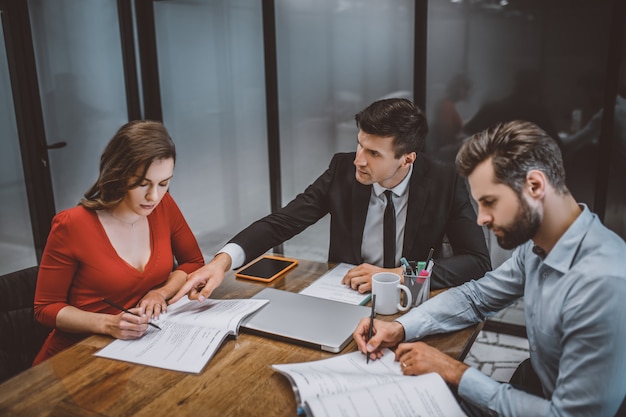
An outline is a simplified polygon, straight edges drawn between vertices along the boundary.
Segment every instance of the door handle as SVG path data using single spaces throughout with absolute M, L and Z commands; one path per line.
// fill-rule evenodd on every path
M 47 144 L 47 149 L 57 149 L 65 147 L 67 144 L 68 143 L 61 141 L 63 142 L 58 142 L 51 144 Z

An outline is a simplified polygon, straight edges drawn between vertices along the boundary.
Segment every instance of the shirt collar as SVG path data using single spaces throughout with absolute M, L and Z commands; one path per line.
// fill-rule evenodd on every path
M 581 213 L 561 237 L 557 242 L 550 252 L 545 258 L 544 263 L 548 266 L 565 274 L 570 269 L 575 256 L 582 241 L 582 237 L 586 234 L 595 216 L 584 203 L 578 203 L 581 209 Z
M 408 173 L 402 181 L 395 187 L 390 190 L 397 196 L 401 196 L 405 193 L 408 188 L 408 185 L 412 174 L 413 168 L 413 164 L 411 164 L 410 169 Z M 378 183 L 374 183 L 373 188 L 375 195 L 378 197 L 388 189 L 383 187 Z

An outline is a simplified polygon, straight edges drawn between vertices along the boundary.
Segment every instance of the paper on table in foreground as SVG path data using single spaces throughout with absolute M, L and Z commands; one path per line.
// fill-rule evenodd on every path
M 228 335 L 237 335 L 240 322 L 247 316 L 256 311 L 268 302 L 268 300 L 250 299 L 217 300 L 208 299 L 201 303 L 185 297 L 169 307 L 167 313 L 163 313 L 157 323 L 163 330 L 149 328 L 142 338 L 133 340 L 115 340 L 95 354 L 97 356 L 179 371 L 195 373 L 199 373 L 219 348 Z
M 367 363 L 363 354 L 359 352 L 355 352 L 317 361 L 289 364 L 276 364 L 271 367 L 287 377 L 292 384 L 298 405 L 310 416 L 319 417 L 331 417 L 340 415 L 344 417 L 396 417 L 413 416 L 436 417 L 465 417 L 453 394 L 440 376 L 434 373 L 417 376 L 406 376 L 402 374 L 399 363 L 394 361 L 394 353 L 386 348 L 381 359 Z
M 312 296 L 358 305 L 365 305 L 370 299 L 372 294 L 362 294 L 348 286 L 342 284 L 341 281 L 348 271 L 356 265 L 341 263 L 321 276 L 306 288 L 299 292 L 300 294 Z

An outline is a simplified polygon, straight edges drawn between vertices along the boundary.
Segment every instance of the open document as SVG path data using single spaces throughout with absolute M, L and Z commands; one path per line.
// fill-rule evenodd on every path
M 358 417 L 407 417 L 411 416 L 432 417 L 466 417 L 449 388 L 440 376 L 434 373 L 417 376 L 403 376 L 399 363 L 394 361 L 394 353 L 386 349 L 381 359 L 367 363 L 364 354 L 355 352 L 318 361 L 290 364 L 272 365 L 273 369 L 286 376 L 292 384 L 298 405 L 308 416 L 321 417 L 327 416 Z
M 371 294 L 362 294 L 348 286 L 342 284 L 341 281 L 348 271 L 355 266 L 347 263 L 340 263 L 313 282 L 311 285 L 301 291 L 300 294 L 312 296 L 358 305 L 363 305 L 367 303 L 371 297 Z
M 133 340 L 116 340 L 97 352 L 96 356 L 130 362 L 167 369 L 193 373 L 199 373 L 219 348 L 226 337 L 238 334 L 239 325 L 243 319 L 266 304 L 269 300 L 251 299 L 217 300 L 208 299 L 201 303 L 185 297 L 169 307 L 167 313 L 162 313 L 158 322 L 161 330 L 150 327 L 142 338 Z

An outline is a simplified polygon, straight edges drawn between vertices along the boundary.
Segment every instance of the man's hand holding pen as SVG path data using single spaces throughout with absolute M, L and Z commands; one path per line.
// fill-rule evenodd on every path
M 370 323 L 372 321 L 370 317 L 362 318 L 353 334 L 353 336 L 359 350 L 371 359 L 379 359 L 382 355 L 382 349 L 394 347 L 399 343 L 404 340 L 405 335 L 403 326 L 398 322 L 388 322 L 374 319 L 372 327 Z M 370 327 L 372 330 L 370 339 L 370 333 Z
M 395 360 L 400 362 L 402 372 L 406 375 L 418 375 L 430 372 L 438 372 L 448 384 L 458 385 L 463 374 L 468 366 L 456 360 L 436 349 L 422 342 L 400 343 L 406 338 L 403 326 L 397 321 L 388 322 L 375 319 L 371 328 L 371 317 L 365 317 L 359 322 L 353 336 L 359 350 L 368 355 L 372 359 L 378 359 L 383 356 L 382 348 L 393 348 L 397 346 L 395 350 Z M 370 329 L 372 329 L 372 334 L 370 339 Z

